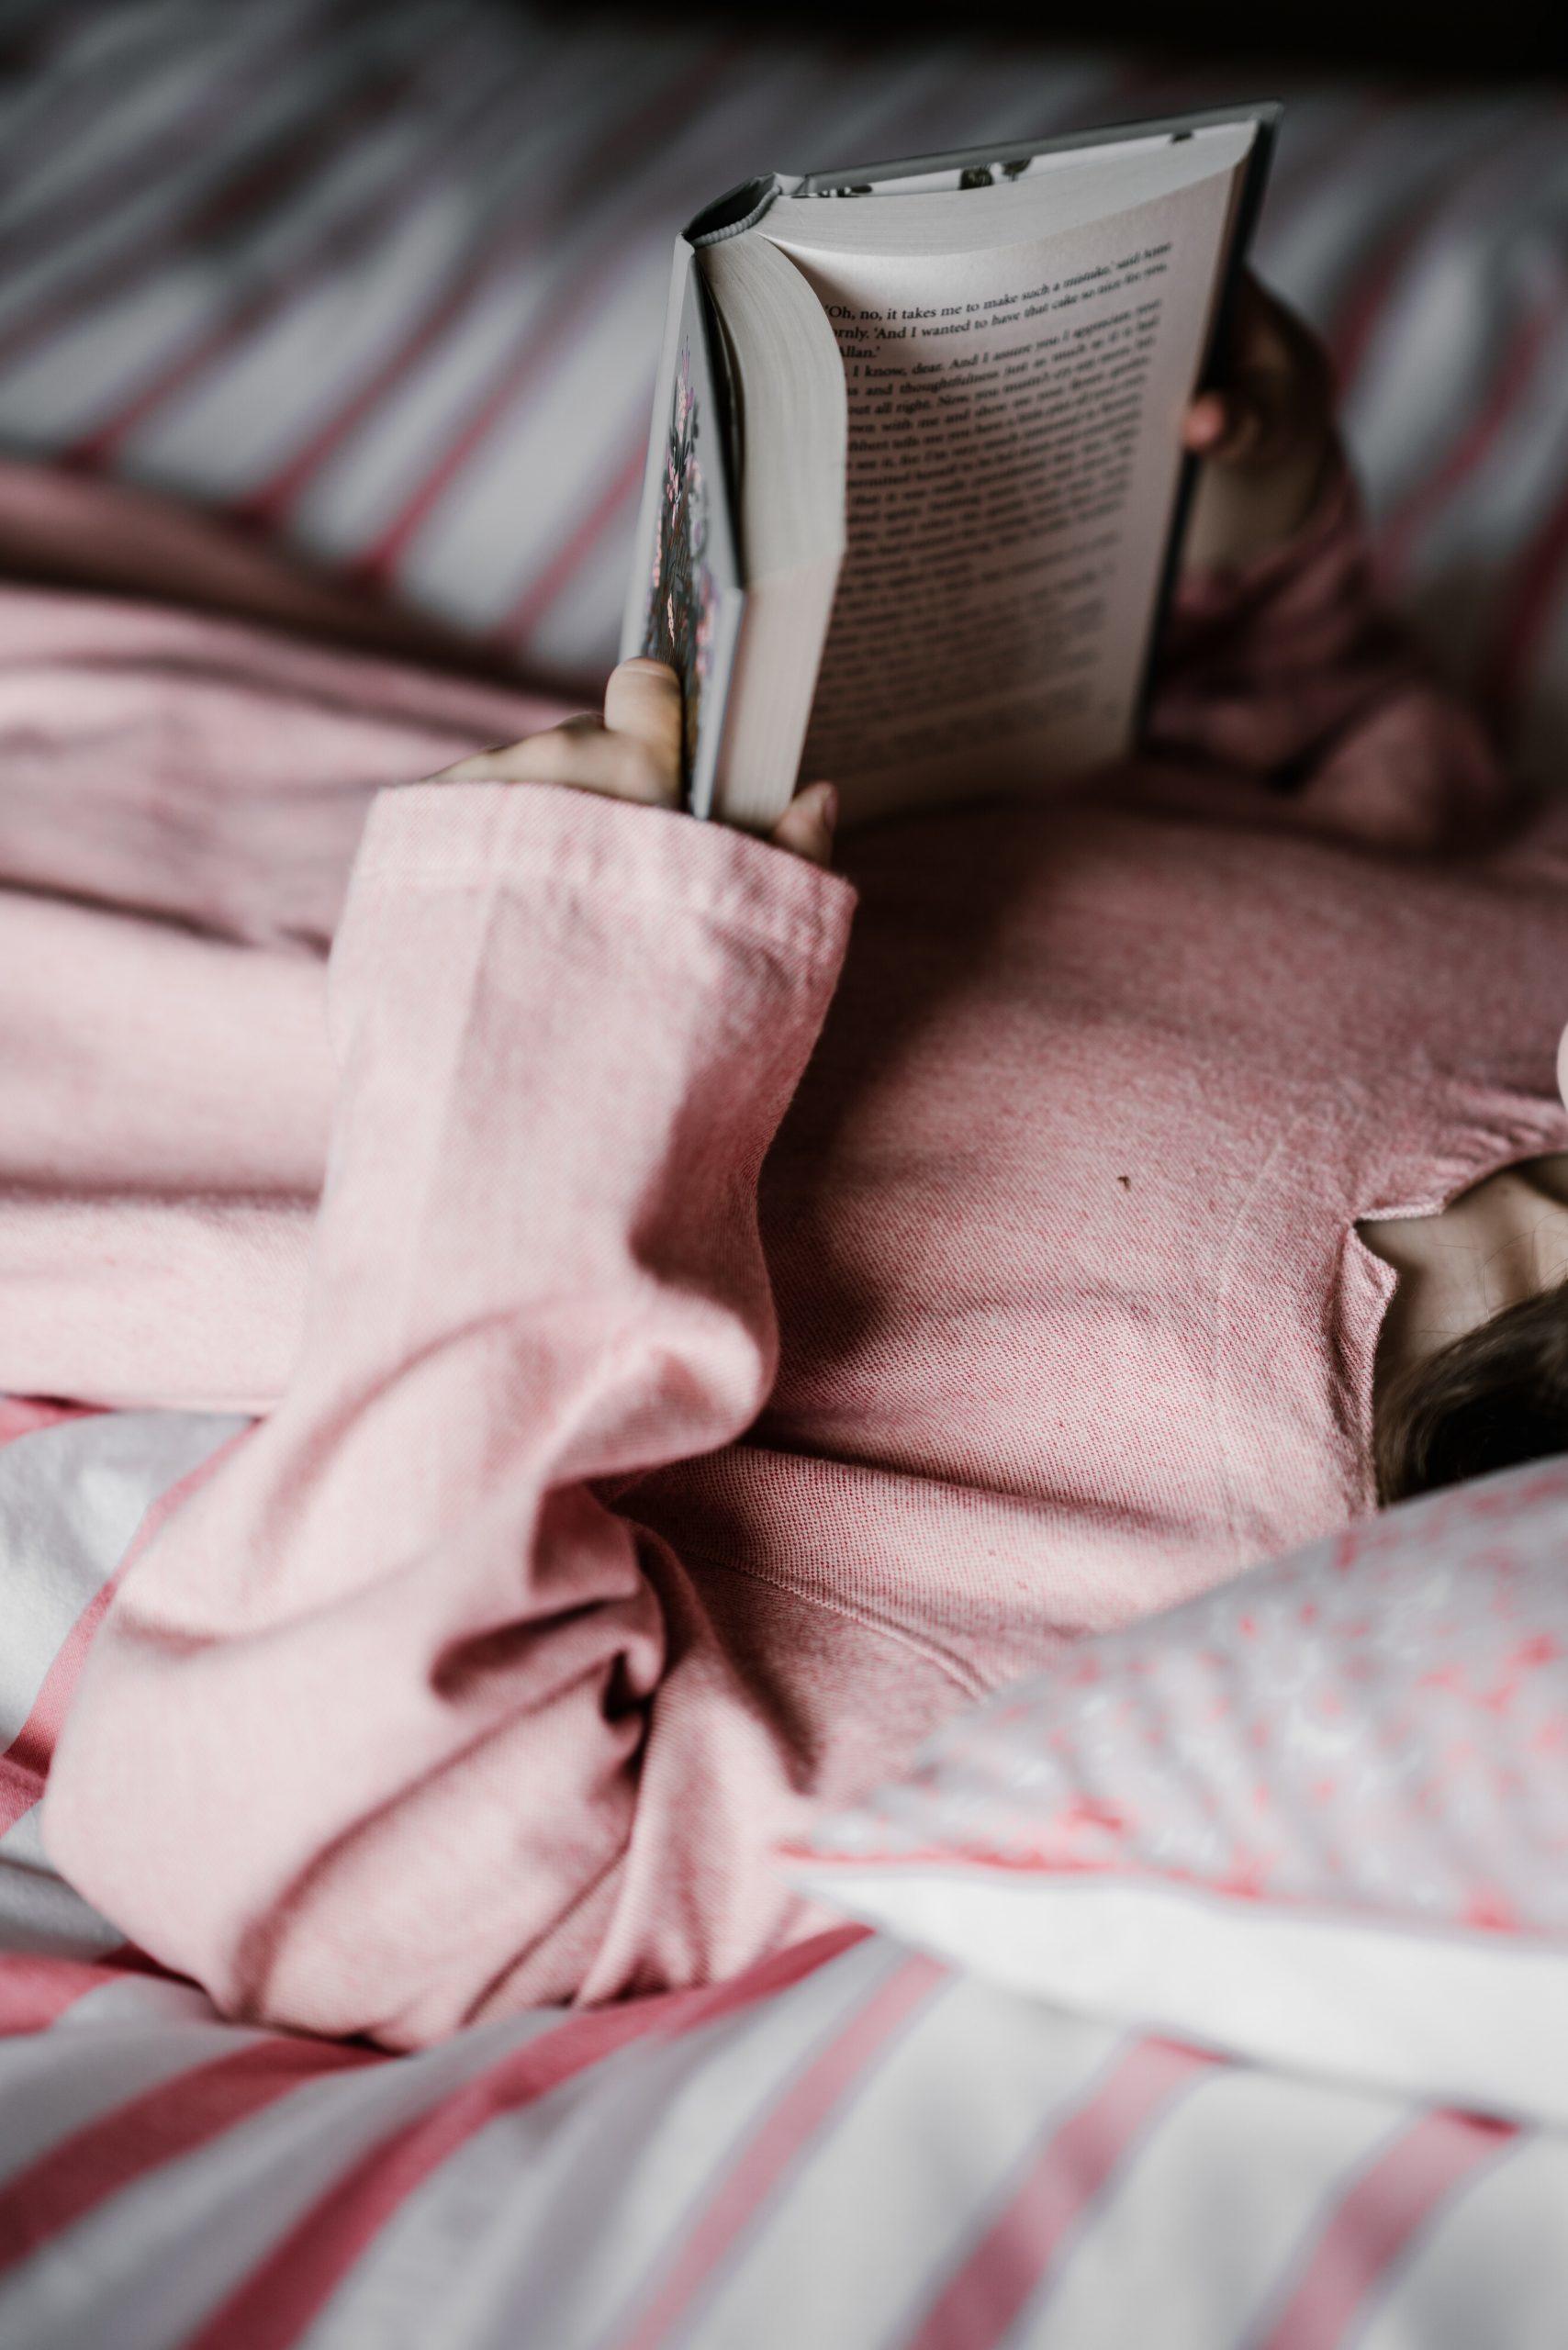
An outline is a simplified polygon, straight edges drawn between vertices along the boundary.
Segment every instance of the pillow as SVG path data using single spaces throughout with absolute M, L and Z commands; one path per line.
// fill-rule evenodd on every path
M 823 1817 L 807 1845 L 783 1853 L 790 1876 L 815 1896 L 1014 1990 L 1239 2055 L 1497 2113 L 1568 2124 L 1568 1457 L 1413 1501 L 1136 1626 L 1072 1644 L 1045 1672 L 966 1711 L 928 1743 L 907 1775 L 860 1807 Z

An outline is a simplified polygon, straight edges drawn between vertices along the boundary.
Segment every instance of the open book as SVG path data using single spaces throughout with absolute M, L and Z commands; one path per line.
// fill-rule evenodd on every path
M 1173 570 L 1191 469 L 1180 448 L 1181 417 L 1207 368 L 1260 200 L 1279 108 L 1263 104 L 1047 142 L 746 183 L 701 214 L 678 241 L 622 654 L 649 653 L 674 663 L 685 684 L 687 790 L 692 811 L 761 829 L 776 821 L 800 780 L 832 778 L 849 820 L 968 792 L 1044 789 L 1119 756 L 1136 737 L 1154 634 Z

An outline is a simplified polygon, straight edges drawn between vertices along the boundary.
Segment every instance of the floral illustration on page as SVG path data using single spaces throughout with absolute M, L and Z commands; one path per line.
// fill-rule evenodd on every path
M 665 460 L 659 522 L 653 548 L 644 653 L 672 665 L 683 683 L 683 762 L 689 781 L 695 763 L 703 686 L 711 666 L 716 595 L 707 555 L 709 527 L 707 488 L 698 451 L 703 427 L 700 402 L 691 382 L 690 345 L 683 342 L 673 394 Z

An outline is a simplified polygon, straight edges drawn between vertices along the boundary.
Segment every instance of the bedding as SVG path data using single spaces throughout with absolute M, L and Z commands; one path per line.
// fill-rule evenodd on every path
M 543 2009 L 403 2059 L 233 2025 L 131 1949 L 45 1863 L 37 1803 L 79 1662 L 129 1547 L 246 1422 L 239 1414 L 81 1413 L 22 1397 L 0 1403 L 0 2287 L 4 2350 L 510 2344 L 522 2325 L 554 2350 L 821 2343 L 1130 2350 L 1158 2323 L 1161 2350 L 1557 2350 L 1568 2286 L 1565 2133 L 1233 2060 L 1039 2005 L 877 1935 L 831 1934 L 720 1988 L 582 2015 Z M 671 227 L 715 186 L 754 166 L 1148 113 L 1214 95 L 1214 69 L 958 40 L 875 53 L 837 43 L 790 48 L 442 0 L 6 1 L 0 17 L 0 443 L 81 477 L 146 483 L 204 500 L 233 531 L 241 569 L 266 545 L 310 554 L 365 607 L 425 611 L 532 674 L 592 678 L 612 654 Z M 1480 689 L 1534 775 L 1560 780 L 1568 682 L 1568 160 L 1552 90 L 1412 94 L 1269 75 L 1291 104 L 1260 261 L 1329 333 L 1390 577 L 1451 673 Z
M 1568 1460 L 1531 1464 L 1392 1509 L 1121 1632 L 1081 1641 L 1036 1675 L 966 1711 L 938 1731 L 914 1769 L 866 1803 L 820 1820 L 791 1868 L 802 1887 L 983 1976 L 1081 2010 L 1172 2030 L 1214 2047 L 1509 2114 L 1568 2121 Z
M 574 790 L 449 778 L 375 794 L 335 935 L 323 1019 L 335 1046 L 328 1178 L 291 1069 L 234 1100 L 242 1024 L 171 981 L 168 934 L 144 923 L 144 978 L 124 958 L 127 1003 L 189 1090 L 167 1103 L 107 1075 L 98 1117 L 135 1114 L 131 1151 L 83 1130 L 83 985 L 102 973 L 90 930 L 66 997 L 23 968 L 5 1006 L 37 1166 L 82 1165 L 96 1264 L 135 1317 L 151 1192 L 177 1271 L 184 1221 L 204 1237 L 212 1192 L 265 1207 L 310 1273 L 297 1343 L 278 1347 L 283 1281 L 257 1327 L 235 1322 L 187 1275 L 186 1337 L 291 1364 L 285 1392 L 241 1457 L 172 1524 L 97 1637 L 52 1770 L 46 1835 L 63 1869 L 162 1962 L 188 1970 L 230 2010 L 404 2047 L 525 2004 L 713 1980 L 801 1928 L 767 1845 L 897 1767 L 961 1698 L 1036 1668 L 1066 1639 L 1148 1612 L 1336 1526 L 1372 1498 L 1364 1430 L 1383 1286 L 1347 1240 L 1357 1214 L 1448 1197 L 1510 1158 L 1568 1147 L 1554 1077 L 1568 917 L 1557 861 L 1568 801 L 1484 861 L 1378 858 L 1386 823 L 1507 804 L 1498 778 L 1369 615 L 1355 534 L 1332 487 L 1318 521 L 1202 604 L 1202 655 L 1157 696 L 1150 725 L 1191 754 L 1104 779 L 1104 806 L 981 809 L 867 830 L 833 875 L 721 826 Z M 351 799 L 288 764 L 316 715 L 280 702 L 275 770 L 292 856 L 233 860 L 260 900 L 308 862 L 311 805 Z M 97 1401 L 106 1312 L 83 1314 L 77 1259 L 0 1296 L 0 1346 L 40 1300 Z M 195 923 L 232 875 L 191 786 L 177 842 Z M 7 892 L 6 919 L 67 970 L 82 909 Z M 114 769 L 162 833 L 161 767 L 128 738 Z M 0 1266 L 35 1233 L 29 1199 L 6 1193 L 10 1136 L 0 1137 Z M 152 1404 L 166 1331 L 142 1310 L 136 1364 Z M 74 856 L 84 828 L 73 789 L 38 797 Z M 296 1184 L 259 1202 L 258 1154 L 292 1158 Z M 1264 775 L 1291 756 L 1298 787 L 1281 797 L 1242 764 L 1258 741 Z M 1228 760 L 1204 758 L 1215 672 Z M 131 1751 L 140 1782 L 107 1793 Z
M 903 152 L 1160 112 L 1228 95 L 1215 66 L 992 41 L 739 41 L 720 23 L 676 29 L 610 16 L 440 0 L 7 0 L 0 14 L 0 447 L 206 499 L 239 525 L 309 553 L 368 592 L 435 614 L 538 673 L 590 679 L 611 659 L 629 554 L 672 229 L 716 190 L 764 166 Z M 1319 84 L 1267 69 L 1288 110 L 1257 252 L 1261 268 L 1327 335 L 1391 578 L 1454 675 L 1484 695 L 1535 774 L 1557 780 L 1568 691 L 1568 165 L 1561 93 L 1550 87 L 1412 91 L 1367 83 Z
M 1568 2277 L 1568 2134 L 1245 2064 L 1029 2000 L 857 1928 L 820 1935 L 719 1986 L 573 2014 L 539 2009 L 404 2058 L 223 2022 L 198 1991 L 155 1970 L 43 1868 L 28 1827 L 83 1638 L 122 1554 L 241 1427 L 225 1416 L 32 1413 L 0 1452 L 0 1552 L 7 1605 L 0 1855 L 0 2342 L 9 2350 L 493 2350 L 525 2338 L 569 2350 L 797 2350 L 803 2342 L 885 2350 L 1134 2350 L 1157 2313 L 1161 2350 L 1558 2350 Z

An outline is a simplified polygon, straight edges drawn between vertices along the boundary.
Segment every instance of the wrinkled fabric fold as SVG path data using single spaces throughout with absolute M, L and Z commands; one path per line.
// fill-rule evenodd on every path
M 1439 699 L 1377 610 L 1345 497 L 1287 551 L 1238 579 L 1194 584 L 1173 634 L 1147 755 L 1074 793 L 868 825 L 841 845 L 860 903 L 846 956 L 847 885 L 737 834 L 564 790 L 417 783 L 419 773 L 554 714 L 527 698 L 153 606 L 6 590 L 0 637 L 0 1033 L 13 1113 L 0 1147 L 0 1384 L 109 1402 L 237 1405 L 266 1416 L 139 1557 L 88 1662 L 47 1806 L 50 1849 L 122 1930 L 240 2012 L 408 2045 L 536 1999 L 604 1998 L 726 1972 L 812 1922 L 767 1861 L 812 1805 L 862 1794 L 969 1695 L 1030 1670 L 1067 1640 L 1181 1599 L 1369 1507 L 1371 1382 L 1387 1281 L 1354 1237 L 1360 1216 L 1433 1209 L 1498 1164 L 1568 1145 L 1551 1072 L 1568 955 L 1562 813 L 1479 849 L 1516 811 L 1469 721 Z

